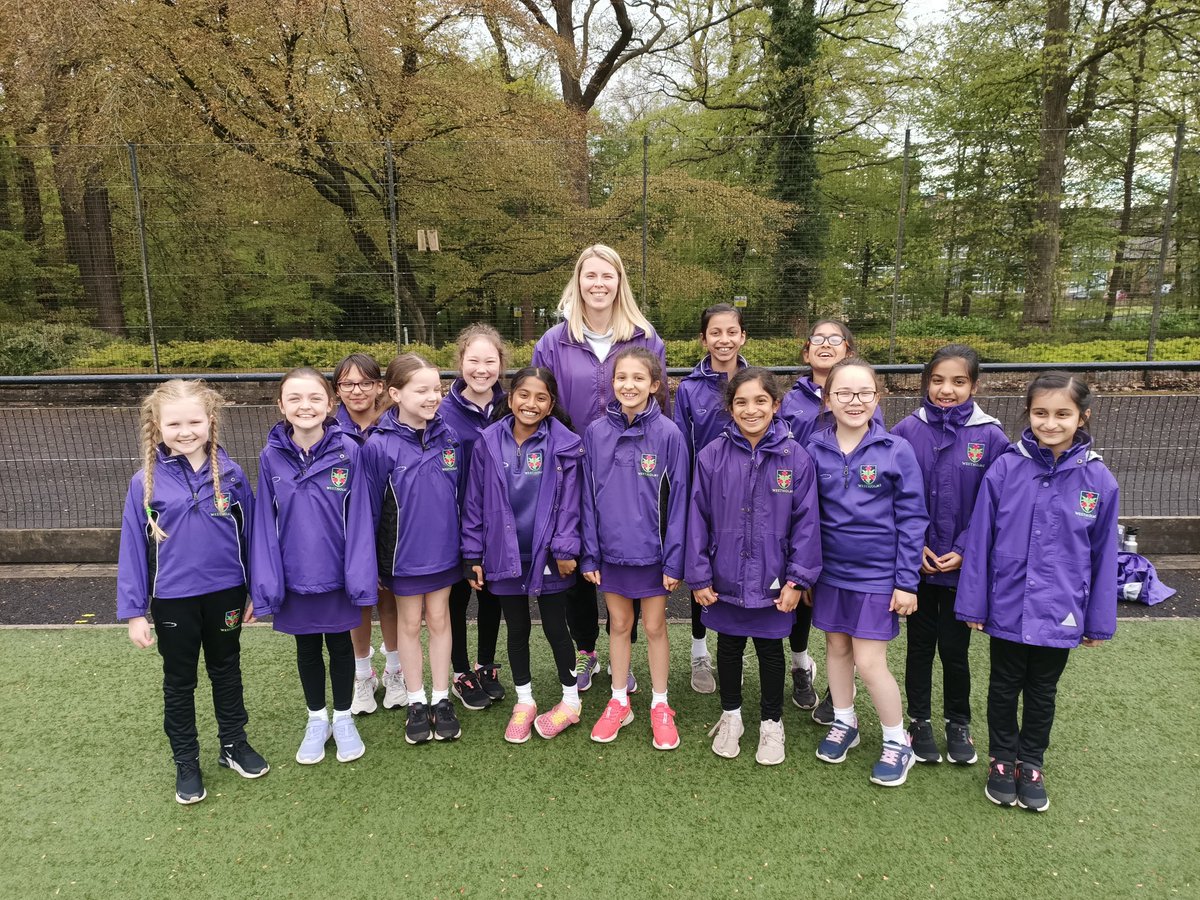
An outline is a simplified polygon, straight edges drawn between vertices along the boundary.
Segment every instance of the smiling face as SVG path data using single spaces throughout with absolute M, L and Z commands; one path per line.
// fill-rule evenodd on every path
M 659 382 L 652 380 L 652 375 L 649 368 L 644 361 L 630 357 L 625 357 L 618 361 L 614 369 L 613 382 L 614 393 L 621 405 L 623 412 L 631 418 L 646 409 L 651 396 L 659 390 Z
M 501 372 L 501 357 L 498 349 L 493 342 L 485 338 L 477 338 L 467 345 L 463 352 L 460 368 L 467 389 L 476 397 L 490 397 Z
M 351 414 L 364 415 L 374 411 L 377 402 L 383 391 L 383 381 L 370 381 L 356 366 L 350 366 L 342 375 L 336 386 L 339 400 Z
M 161 403 L 159 410 L 158 427 L 165 445 L 172 456 L 185 456 L 197 468 L 197 464 L 203 461 L 211 428 L 211 419 L 200 402 L 191 398 Z
M 1066 389 L 1056 389 L 1037 393 L 1031 398 L 1029 413 L 1031 429 L 1040 446 L 1050 450 L 1056 458 L 1074 443 L 1076 432 L 1086 424 L 1087 416 L 1082 414 Z
M 760 381 L 752 378 L 739 385 L 732 400 L 730 412 L 733 420 L 743 435 L 753 444 L 766 433 L 770 426 L 773 415 L 778 411 L 780 404 L 771 395 Z
M 873 372 L 864 366 L 849 365 L 839 369 L 825 386 L 825 400 L 839 428 L 853 431 L 867 428 L 879 402 L 878 386 Z
M 442 399 L 440 380 L 437 369 L 423 367 L 414 371 L 408 381 L 400 388 L 392 387 L 388 389 L 389 396 L 395 402 L 397 418 L 403 423 L 415 428 L 421 428 L 434 417 Z
M 579 270 L 578 287 L 583 303 L 583 315 L 590 325 L 603 325 L 606 330 L 617 297 L 620 284 L 619 272 L 614 266 L 598 256 L 592 256 L 583 262 Z
M 851 350 L 841 327 L 833 323 L 823 323 L 815 327 L 804 347 L 802 354 L 803 361 L 811 367 L 814 378 L 821 383 L 835 364 L 848 356 Z M 830 343 L 830 338 L 837 342 L 837 347 Z
M 958 357 L 949 357 L 938 362 L 931 370 L 927 391 L 929 401 L 938 406 L 947 408 L 957 406 L 967 402 L 975 394 L 976 384 L 972 382 L 966 360 Z
M 298 376 L 289 378 L 282 384 L 278 405 L 286 421 L 293 426 L 294 433 L 298 435 L 311 434 L 320 431 L 326 418 L 333 412 L 333 402 L 324 383 L 311 377 Z
M 746 334 L 734 313 L 720 313 L 711 317 L 701 337 L 702 345 L 710 355 L 714 363 L 724 366 L 735 362 L 739 352 L 746 342 Z
M 514 415 L 515 423 L 531 431 L 537 427 L 539 423 L 549 415 L 554 405 L 553 398 L 547 385 L 540 378 L 527 377 L 514 387 L 509 396 L 509 406 Z

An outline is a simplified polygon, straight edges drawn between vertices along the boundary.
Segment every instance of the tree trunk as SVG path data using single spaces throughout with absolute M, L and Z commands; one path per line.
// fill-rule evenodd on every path
M 1145 42 L 1144 37 L 1139 43 L 1137 67 L 1133 75 L 1132 102 L 1126 154 L 1122 170 L 1123 200 L 1114 263 L 1108 280 L 1104 320 L 1105 327 L 1110 326 L 1114 318 L 1118 296 L 1121 291 L 1129 292 L 1131 285 L 1131 274 L 1126 263 L 1126 250 L 1132 222 L 1132 201 L 1137 152 L 1140 140 L 1139 132 L 1141 97 L 1141 86 L 1145 65 Z

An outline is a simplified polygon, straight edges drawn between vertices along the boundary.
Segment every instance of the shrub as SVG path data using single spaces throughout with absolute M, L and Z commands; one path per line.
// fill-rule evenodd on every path
M 34 322 L 26 324 L 0 326 L 0 375 L 25 375 L 71 366 L 77 357 L 107 346 L 115 340 L 110 334 L 84 325 Z

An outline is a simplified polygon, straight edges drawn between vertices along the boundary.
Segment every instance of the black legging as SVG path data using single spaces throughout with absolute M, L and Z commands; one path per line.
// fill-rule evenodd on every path
M 467 612 L 472 589 L 465 579 L 452 586 L 449 599 L 449 607 L 452 638 L 451 660 L 454 673 L 470 672 L 470 660 L 467 643 Z M 480 665 L 487 666 L 494 664 L 501 617 L 501 605 L 495 596 L 486 587 L 476 592 L 477 600 L 478 651 L 476 660 Z
M 572 686 L 576 683 L 574 647 L 567 621 L 567 591 L 538 596 L 537 600 L 543 631 L 550 645 L 561 684 L 565 686 Z M 498 595 L 507 628 L 507 649 L 514 684 L 519 686 L 531 683 L 530 660 L 530 638 L 532 627 L 528 598 L 523 595 Z
M 794 654 L 808 650 L 812 618 L 812 607 L 802 602 L 796 606 L 796 619 L 789 637 L 790 649 Z
M 701 617 L 703 607 L 696 601 L 693 593 L 690 601 L 691 605 L 691 614 L 692 636 L 694 640 L 701 640 L 706 638 L 707 632 L 707 628 L 703 623 Z
M 329 656 L 329 680 L 332 687 L 334 711 L 349 711 L 352 702 L 355 672 L 354 652 L 349 631 L 325 634 L 303 634 L 295 635 L 297 650 L 297 666 L 308 710 L 324 710 L 326 699 L 325 687 L 326 673 L 322 644 L 327 647 Z
M 782 640 L 778 638 L 755 638 L 753 640 L 759 664 L 761 719 L 778 721 L 782 719 L 785 679 L 785 666 Z M 717 642 L 717 667 L 719 679 L 722 709 L 726 711 L 740 709 L 742 705 L 742 687 L 743 657 L 748 637 L 718 633 Z

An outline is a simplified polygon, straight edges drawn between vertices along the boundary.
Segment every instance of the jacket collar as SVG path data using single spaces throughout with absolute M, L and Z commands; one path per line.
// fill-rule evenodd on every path
M 719 382 L 724 382 L 728 380 L 728 375 L 723 372 L 714 371 L 711 362 L 711 355 L 709 354 L 699 361 L 690 373 L 685 376 L 683 380 L 695 380 Z M 748 363 L 740 354 L 737 359 L 737 371 L 748 367 Z
M 867 446 L 876 443 L 892 444 L 897 438 L 887 432 L 876 420 L 873 413 L 867 432 L 854 452 Z M 840 454 L 842 453 L 836 437 L 836 423 L 813 433 L 809 442 L 831 449 Z
M 938 427 L 949 425 L 962 427 L 989 424 L 1001 425 L 999 420 L 983 412 L 972 398 L 965 403 L 949 408 L 937 406 L 925 398 L 922 402 L 922 406 L 916 412 L 917 417 L 928 424 Z
M 822 399 L 822 388 L 813 381 L 810 375 L 805 375 L 798 378 L 794 384 L 792 390 L 798 390 L 819 404 Z
M 1102 456 L 1091 449 L 1092 441 L 1090 435 L 1083 431 L 1076 432 L 1076 442 L 1055 461 L 1051 451 L 1039 445 L 1030 428 L 1026 428 L 1019 441 L 1011 445 L 1009 449 L 1037 463 L 1050 474 L 1095 460 L 1102 460 Z
M 470 414 L 482 417 L 486 417 L 489 413 L 464 397 L 462 393 L 465 386 L 465 380 L 460 375 L 453 383 L 446 399 L 457 407 Z M 506 396 L 498 380 L 493 386 L 490 407 L 494 411 Z
M 584 451 L 581 437 L 551 416 L 547 416 L 539 425 L 533 437 L 547 439 L 547 449 L 555 455 L 581 455 Z M 493 426 L 497 428 L 500 436 L 506 434 L 512 438 L 514 417 L 510 411 Z
M 324 431 L 320 439 L 306 452 L 309 457 L 316 459 L 332 448 L 341 449 L 341 438 L 345 431 L 335 417 L 327 417 L 324 422 Z M 294 427 L 284 419 L 272 426 L 266 443 L 271 447 L 298 458 L 303 454 L 292 438 Z
M 774 453 L 779 452 L 785 442 L 791 438 L 790 429 L 776 414 L 772 419 L 767 431 L 753 449 L 736 424 L 731 421 L 726 427 L 724 434 L 733 444 L 747 452 L 760 452 Z
M 660 415 L 661 411 L 655 398 L 652 394 L 646 408 L 635 416 L 633 422 L 629 422 L 618 400 L 610 401 L 606 408 L 607 419 L 625 431 L 633 428 L 643 429 L 652 421 Z
M 394 406 L 385 411 L 379 420 L 377 428 L 380 433 L 390 433 L 410 441 L 428 446 L 434 441 L 442 438 L 444 432 L 448 430 L 440 414 L 436 414 L 426 425 L 424 429 L 416 429 L 399 421 Z M 421 431 L 425 432 L 422 440 L 420 435 Z

